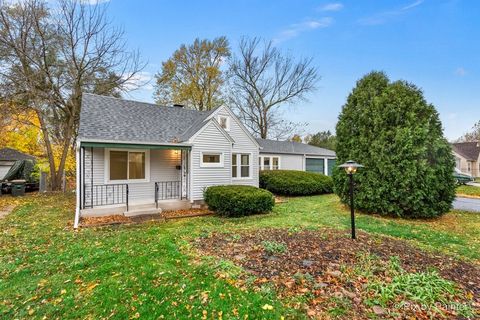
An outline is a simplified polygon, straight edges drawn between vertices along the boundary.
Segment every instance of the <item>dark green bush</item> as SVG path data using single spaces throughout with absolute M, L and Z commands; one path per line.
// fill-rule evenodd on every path
M 261 188 L 268 190 L 275 194 L 291 196 L 299 196 L 319 194 L 332 193 L 333 191 L 333 182 L 332 178 L 318 173 L 300 171 L 290 170 L 274 170 L 270 171 L 260 171 L 260 179 L 259 183 Z
M 443 135 L 440 119 L 435 107 L 426 101 L 421 90 L 412 84 L 402 81 L 391 82 L 385 74 L 380 72 L 372 72 L 358 81 L 342 110 L 336 129 L 337 141 L 336 147 L 337 163 L 342 163 L 348 160 L 354 160 L 364 165 L 355 176 L 356 187 L 355 206 L 365 212 L 404 217 L 419 218 L 435 217 L 449 211 L 455 195 L 455 184 L 453 173 L 455 164 L 450 145 Z M 347 175 L 341 170 L 334 170 L 335 191 L 344 203 L 348 203 L 349 193 L 349 184 Z
M 271 211 L 275 203 L 274 196 L 268 191 L 251 186 L 231 185 L 226 185 L 224 186 L 216 186 L 208 187 L 204 193 L 204 199 L 210 209 L 219 214 L 224 216 L 237 217 L 261 213 L 265 213 Z

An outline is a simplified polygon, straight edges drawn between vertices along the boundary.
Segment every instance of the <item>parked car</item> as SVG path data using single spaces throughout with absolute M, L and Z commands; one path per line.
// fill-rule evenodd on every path
M 474 180 L 475 179 L 471 176 L 467 174 L 462 173 L 459 169 L 455 168 L 454 172 L 453 174 L 456 180 L 457 184 L 462 185 L 464 185 L 468 183 L 469 182 L 473 182 Z
M 12 165 L 7 173 L 1 181 L 0 179 L 0 195 L 3 194 L 12 193 L 12 190 L 16 182 L 14 181 L 22 181 L 26 192 L 37 191 L 39 188 L 39 184 L 38 177 L 35 173 L 35 162 L 31 160 L 27 159 L 28 160 L 18 160 Z

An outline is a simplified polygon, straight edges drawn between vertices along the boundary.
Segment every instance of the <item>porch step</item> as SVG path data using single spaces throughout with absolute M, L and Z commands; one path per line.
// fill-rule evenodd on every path
M 159 214 L 163 211 L 161 210 L 163 209 L 159 208 L 158 209 L 154 207 L 155 208 L 133 208 L 132 210 L 126 211 L 124 212 L 124 216 L 129 217 L 144 215 L 152 215 Z

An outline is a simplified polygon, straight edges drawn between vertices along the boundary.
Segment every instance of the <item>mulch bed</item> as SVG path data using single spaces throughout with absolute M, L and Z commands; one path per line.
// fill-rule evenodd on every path
M 121 215 L 114 215 L 98 217 L 82 217 L 80 223 L 81 227 L 93 227 L 113 225 L 122 224 L 130 224 L 141 223 L 149 221 L 164 221 L 172 219 L 176 219 L 193 217 L 204 216 L 214 214 L 210 211 L 205 209 L 187 209 L 183 210 L 174 210 L 164 211 L 159 214 L 151 214 L 128 217 Z
M 218 257 L 232 261 L 246 270 L 248 274 L 256 276 L 254 287 L 258 289 L 265 283 L 274 284 L 277 295 L 281 298 L 309 294 L 308 302 L 303 306 L 310 317 L 325 315 L 325 311 L 332 308 L 332 298 L 350 299 L 347 318 L 364 319 L 372 315 L 382 318 L 402 318 L 428 319 L 432 314 L 425 310 L 396 310 L 396 316 L 388 310 L 377 307 L 367 307 L 362 302 L 367 298 L 366 285 L 367 280 L 355 274 L 354 267 L 359 263 L 360 253 L 372 253 L 385 263 L 393 256 L 398 256 L 403 269 L 408 272 L 429 271 L 433 266 L 441 276 L 456 283 L 465 295 L 472 298 L 468 301 L 464 300 L 458 302 L 473 305 L 475 309 L 480 307 L 480 269 L 478 265 L 449 257 L 425 252 L 401 240 L 371 235 L 361 232 L 356 241 L 350 240 L 348 232 L 328 229 L 317 231 L 302 230 L 294 232 L 282 229 L 266 229 L 248 233 L 241 233 L 234 237 L 228 234 L 216 233 L 206 238 L 195 239 L 195 245 L 202 254 Z M 270 254 L 263 249 L 265 241 L 285 244 L 286 248 L 284 253 Z M 308 274 L 314 281 L 298 280 L 298 274 Z M 455 313 L 450 310 L 441 310 L 450 318 L 456 319 Z M 387 276 L 385 282 L 392 281 Z
M 110 216 L 94 217 L 82 217 L 80 221 L 80 225 L 83 227 L 97 226 L 110 225 L 119 224 L 130 223 L 133 221 L 128 217 L 126 217 L 122 215 L 108 215 Z

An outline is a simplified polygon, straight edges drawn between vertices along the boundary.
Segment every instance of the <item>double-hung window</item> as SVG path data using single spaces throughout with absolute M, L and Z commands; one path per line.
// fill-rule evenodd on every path
M 146 181 L 147 179 L 148 151 L 142 151 L 134 150 L 136 151 L 122 150 L 107 150 L 108 154 L 108 165 L 109 169 L 108 174 L 108 181 L 116 182 L 121 181 Z
M 272 157 L 272 170 L 279 170 L 279 158 L 277 157 Z
M 259 157 L 259 162 L 260 170 L 280 170 L 280 158 L 275 156 L 261 156 L 263 157 Z
M 270 170 L 270 166 L 271 160 L 270 162 L 270 157 L 264 157 L 263 160 L 263 170 Z
M 237 178 L 238 176 L 238 171 L 237 158 L 237 154 L 232 154 L 232 178 Z
M 250 178 L 251 176 L 251 155 L 249 154 L 232 154 L 232 178 Z

